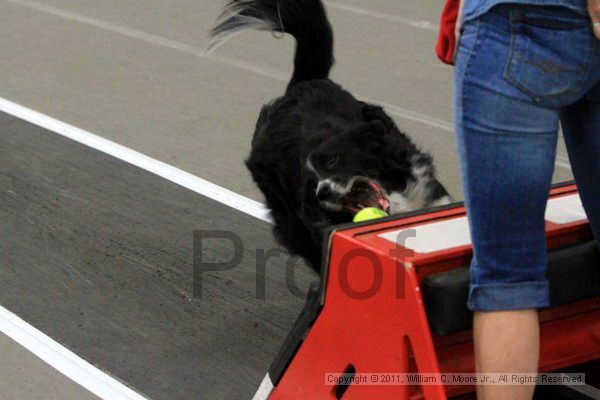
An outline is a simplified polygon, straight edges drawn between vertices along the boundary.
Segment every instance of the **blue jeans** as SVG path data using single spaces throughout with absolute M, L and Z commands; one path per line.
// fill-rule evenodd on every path
M 562 125 L 572 167 L 585 209 L 596 237 L 600 239 L 600 41 L 594 37 L 589 19 L 566 8 L 506 4 L 495 7 L 484 15 L 464 23 L 456 58 L 455 81 L 455 113 L 457 140 L 465 199 L 473 242 L 474 255 L 471 266 L 471 283 L 468 306 L 473 311 L 487 311 L 549 307 L 549 289 L 546 277 L 547 257 L 544 214 L 554 167 L 559 121 Z

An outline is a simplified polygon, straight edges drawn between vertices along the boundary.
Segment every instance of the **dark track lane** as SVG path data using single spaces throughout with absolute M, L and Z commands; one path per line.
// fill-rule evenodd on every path
M 267 265 L 266 300 L 255 299 L 255 250 L 275 248 L 269 225 L 104 154 L 12 117 L 0 113 L 0 304 L 93 364 L 126 382 L 149 397 L 157 399 L 244 399 L 252 396 L 304 302 L 286 289 L 284 272 L 287 256 L 273 257 Z M 194 230 L 229 230 L 240 236 L 244 245 L 243 262 L 234 270 L 204 274 L 202 299 L 192 301 L 192 239 Z M 205 259 L 219 261 L 230 260 L 233 251 L 230 242 L 210 240 L 203 249 Z M 315 277 L 303 264 L 296 268 L 296 283 L 304 290 Z

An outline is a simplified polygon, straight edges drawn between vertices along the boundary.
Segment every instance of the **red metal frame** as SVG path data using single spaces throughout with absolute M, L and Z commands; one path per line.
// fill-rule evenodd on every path
M 471 246 L 465 246 L 428 254 L 419 254 L 400 248 L 379 236 L 382 232 L 465 215 L 463 206 L 451 209 L 342 230 L 332 235 L 324 302 L 320 314 L 272 394 L 270 399 L 336 399 L 335 386 L 325 385 L 325 373 L 343 373 L 351 364 L 358 373 L 439 372 L 474 372 L 471 332 L 463 332 L 443 337 L 431 335 L 420 291 L 420 282 L 426 275 L 466 265 L 471 257 Z M 540 312 L 541 338 L 540 371 L 549 371 L 600 358 L 600 297 Z M 473 386 L 429 386 L 414 387 L 397 385 L 384 386 L 350 385 L 344 395 L 343 399 L 442 399 L 474 390 Z M 590 238 L 591 233 L 586 221 L 558 225 L 547 222 L 548 248 L 577 243 Z M 575 185 L 571 185 L 554 189 L 551 196 L 556 197 L 576 193 Z M 380 287 L 368 293 L 374 282 L 380 282 Z

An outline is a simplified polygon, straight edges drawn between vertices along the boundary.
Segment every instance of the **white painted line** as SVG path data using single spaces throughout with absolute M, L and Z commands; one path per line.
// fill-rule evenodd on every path
M 0 98 L 0 111 L 4 112 L 95 149 L 150 172 L 195 192 L 266 222 L 272 223 L 268 209 L 262 204 L 177 168 L 116 143 L 53 118 L 7 100 Z
M 344 11 L 385 21 L 404 25 L 430 31 L 437 32 L 439 28 L 438 24 L 429 21 L 421 20 L 414 20 L 401 16 L 387 14 L 350 5 L 327 1 L 325 4 L 330 8 Z
M 356 96 L 364 101 L 378 104 L 382 106 L 388 113 L 421 123 L 453 133 L 454 133 L 454 125 L 451 123 L 441 119 L 409 110 L 403 108 L 394 104 L 382 102 L 358 95 Z
M 253 397 L 252 400 L 267 400 L 272 391 L 274 387 L 272 382 L 268 373 L 267 373 L 263 379 L 257 391 Z
M 0 331 L 31 352 L 58 371 L 100 398 L 108 400 L 146 400 L 146 398 L 100 370 L 78 356 L 43 333 L 27 323 L 11 312 L 0 306 Z
M 570 195 L 552 199 L 549 200 L 546 208 L 545 219 L 554 223 L 563 224 L 586 220 L 587 218 L 585 211 L 582 204 L 580 196 L 578 195 Z
M 395 243 L 400 239 L 404 242 L 398 243 L 403 247 L 413 250 L 418 253 L 424 254 L 471 244 L 471 239 L 467 217 L 461 217 L 417 226 L 384 233 L 378 236 Z

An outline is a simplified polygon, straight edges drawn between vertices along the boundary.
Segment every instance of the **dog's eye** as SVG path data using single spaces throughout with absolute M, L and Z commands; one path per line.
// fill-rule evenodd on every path
M 339 156 L 336 155 L 328 159 L 326 163 L 326 168 L 330 169 L 334 167 L 338 162 L 339 160 Z
M 373 176 L 377 176 L 378 174 L 378 170 L 376 169 L 369 169 L 368 171 L 369 175 Z

